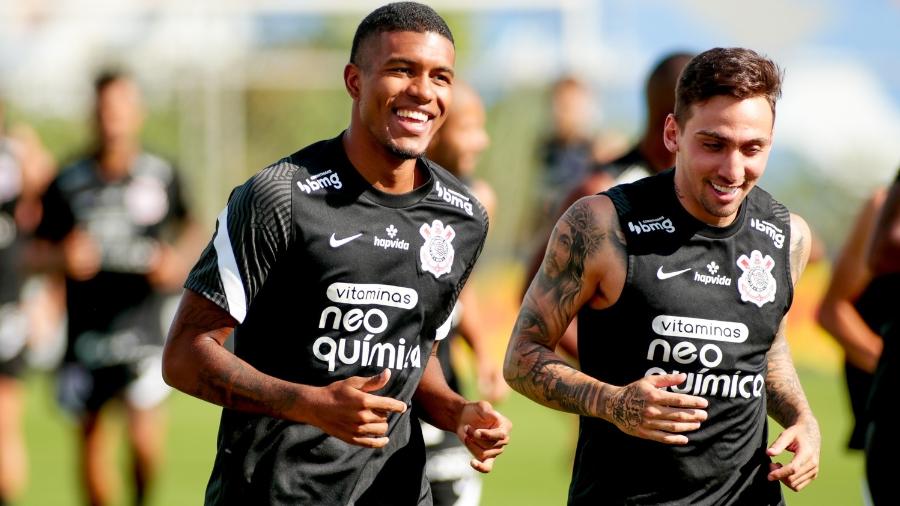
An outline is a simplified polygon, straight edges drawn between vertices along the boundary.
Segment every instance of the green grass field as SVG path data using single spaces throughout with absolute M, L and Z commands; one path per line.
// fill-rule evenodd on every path
M 513 441 L 484 482 L 483 505 L 557 505 L 565 503 L 577 423 L 575 417 L 548 410 L 514 394 L 498 408 L 514 422 Z M 83 503 L 76 479 L 74 435 L 75 426 L 66 420 L 54 404 L 48 377 L 34 374 L 28 381 L 27 442 L 30 455 L 30 485 L 18 506 L 73 506 Z M 790 506 L 833 504 L 850 506 L 861 504 L 859 486 L 862 473 L 862 456 L 843 449 L 848 427 L 846 400 L 842 383 L 837 375 L 810 369 L 800 369 L 801 379 L 822 426 L 823 442 L 820 478 L 800 494 L 784 489 Z M 151 503 L 159 506 L 200 505 L 213 456 L 219 409 L 181 394 L 174 394 L 168 404 L 170 412 L 166 462 Z M 128 491 L 124 484 L 120 488 L 120 504 L 127 504 Z M 124 469 L 125 455 L 120 452 L 112 456 Z M 121 424 L 116 421 L 116 437 L 122 440 Z M 652 479 L 652 469 L 639 470 Z

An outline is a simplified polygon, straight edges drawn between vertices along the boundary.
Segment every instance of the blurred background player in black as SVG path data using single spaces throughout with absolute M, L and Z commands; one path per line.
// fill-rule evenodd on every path
M 6 505 L 19 496 L 26 483 L 28 465 L 22 423 L 25 402 L 23 376 L 26 371 L 29 347 L 35 328 L 29 315 L 30 309 L 40 309 L 44 321 L 58 321 L 50 307 L 34 305 L 43 290 L 35 289 L 29 291 L 32 295 L 26 296 L 27 268 L 25 254 L 27 243 L 41 216 L 40 196 L 52 175 L 52 162 L 33 131 L 21 124 L 7 135 L 3 104 L 0 102 L 0 273 L 0 373 L 0 505 Z
M 485 208 L 490 219 L 496 206 L 496 195 L 488 182 L 476 178 L 474 174 L 480 155 L 489 145 L 489 138 L 485 128 L 486 114 L 482 101 L 475 90 L 466 83 L 455 81 L 454 95 L 447 119 L 430 143 L 426 156 L 446 169 L 468 187 Z M 457 335 L 462 337 L 469 345 L 474 355 L 479 393 L 492 404 L 505 397 L 509 389 L 503 379 L 498 358 L 491 353 L 490 338 L 485 332 L 477 294 L 470 280 L 461 292 L 453 313 L 454 328 L 450 332 L 450 342 L 446 342 L 438 348 L 437 354 L 448 385 L 457 392 L 461 392 L 460 373 L 451 356 L 451 344 Z M 481 479 L 469 465 L 470 453 L 455 434 L 438 429 L 422 421 L 422 429 L 426 447 L 426 475 L 430 482 L 435 506 L 476 505 L 480 501 Z
M 141 95 L 136 82 L 120 71 L 102 73 L 95 82 L 95 146 L 91 154 L 65 168 L 49 187 L 43 199 L 44 214 L 36 233 L 44 267 L 65 273 L 68 317 L 68 344 L 58 378 L 58 397 L 64 409 L 77 418 L 79 425 L 81 476 L 89 505 L 104 505 L 114 502 L 117 486 L 111 474 L 111 456 L 106 447 L 108 436 L 101 412 L 114 398 L 123 402 L 127 416 L 127 435 L 133 459 L 134 504 L 143 504 L 161 457 L 166 422 L 161 404 L 170 391 L 161 378 L 161 357 L 165 322 L 162 314 L 163 292 L 178 288 L 189 268 L 191 244 L 200 238 L 188 217 L 175 170 L 169 162 L 142 149 L 140 137 L 144 116 Z
M 900 438 L 897 434 L 894 410 L 897 394 L 900 389 L 900 344 L 900 319 L 897 315 L 896 292 L 891 292 L 889 301 L 894 310 L 885 326 L 884 345 L 874 376 L 867 407 L 867 418 L 869 423 L 865 445 L 867 479 L 872 501 L 875 506 L 900 504 L 900 491 L 895 482 L 894 462 L 900 447 Z M 900 170 L 889 191 L 875 226 L 868 258 L 868 266 L 875 279 L 887 275 L 896 277 L 900 272 Z

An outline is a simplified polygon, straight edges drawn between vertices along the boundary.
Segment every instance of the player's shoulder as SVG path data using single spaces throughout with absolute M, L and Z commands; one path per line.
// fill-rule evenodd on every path
M 61 191 L 66 192 L 73 191 L 91 185 L 97 181 L 96 171 L 95 170 L 96 164 L 95 159 L 88 157 L 78 159 L 69 163 L 62 168 L 53 183 Z
M 488 214 L 485 207 L 472 190 L 452 174 L 437 163 L 423 157 L 421 159 L 428 168 L 433 179 L 433 188 L 428 197 L 429 200 L 446 209 L 449 213 L 462 215 L 487 227 L 488 223 Z

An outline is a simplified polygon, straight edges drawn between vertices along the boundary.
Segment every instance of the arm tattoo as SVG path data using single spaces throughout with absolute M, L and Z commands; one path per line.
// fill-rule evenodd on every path
M 548 294 L 557 302 L 554 315 L 558 321 L 567 321 L 566 315 L 574 313 L 575 301 L 583 286 L 586 260 L 600 249 L 601 244 L 608 236 L 607 232 L 599 230 L 596 223 L 596 218 L 589 204 L 580 200 L 569 209 L 556 226 L 551 237 L 543 263 L 537 277 L 537 287 L 540 294 Z
M 281 416 L 298 403 L 297 394 L 293 390 L 279 386 L 281 382 L 272 377 L 264 375 L 230 352 L 220 348 L 237 323 L 228 314 L 200 295 L 194 295 L 188 303 L 182 303 L 170 334 L 170 339 L 187 339 L 192 341 L 189 350 L 181 353 L 191 353 L 190 363 L 183 363 L 181 367 L 194 367 L 197 372 L 195 384 L 184 386 L 187 393 L 225 407 L 252 412 Z
M 610 233 L 612 224 L 600 224 L 589 200 L 582 200 L 573 205 L 558 222 L 547 248 L 545 258 L 537 277 L 526 295 L 513 331 L 505 366 L 505 375 L 510 385 L 522 394 L 546 406 L 586 416 L 601 416 L 601 394 L 604 384 L 574 369 L 555 352 L 556 344 L 582 303 L 584 286 L 593 280 L 586 280 L 586 267 L 601 250 L 608 239 L 613 243 L 614 253 L 617 257 L 621 239 Z
M 519 392 L 544 405 L 585 416 L 597 416 L 601 389 L 601 385 L 586 378 L 577 378 L 582 375 L 544 345 L 525 339 L 515 340 L 515 348 L 510 350 L 518 356 L 515 377 L 508 378 L 509 383 Z
M 643 420 L 643 412 L 646 401 L 634 385 L 630 385 L 625 387 L 612 398 L 608 402 L 605 408 L 612 421 L 617 425 L 625 429 L 634 430 L 642 424 Z
M 767 355 L 768 363 L 768 370 L 766 378 L 767 408 L 768 414 L 784 427 L 788 427 L 794 424 L 800 416 L 811 411 L 792 361 L 789 348 L 784 333 L 785 322 L 783 320 L 770 350 Z
M 790 250 L 790 269 L 792 282 L 796 284 L 801 274 L 805 268 L 805 259 L 809 257 L 806 251 L 810 247 L 808 238 L 803 233 L 800 227 L 792 227 Z

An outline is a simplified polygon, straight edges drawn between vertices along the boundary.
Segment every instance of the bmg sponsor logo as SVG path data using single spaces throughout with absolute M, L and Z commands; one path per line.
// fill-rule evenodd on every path
M 298 187 L 307 194 L 327 188 L 341 189 L 343 185 L 337 173 L 327 169 L 326 171 L 312 175 L 303 182 L 299 181 L 297 183 Z
M 750 223 L 751 228 L 763 233 L 769 237 L 773 242 L 774 246 L 779 249 L 782 249 L 785 240 L 785 236 L 782 230 L 771 223 L 757 218 L 751 218 Z
M 452 205 L 464 210 L 469 216 L 473 216 L 473 207 L 472 203 L 468 197 L 458 192 L 442 186 L 440 182 L 436 180 L 435 183 L 435 187 L 439 198 Z
M 661 216 L 657 218 L 646 220 L 641 220 L 636 223 L 629 221 L 627 224 L 629 230 L 636 234 L 647 233 L 657 231 L 664 231 L 670 234 L 676 231 L 671 219 Z

